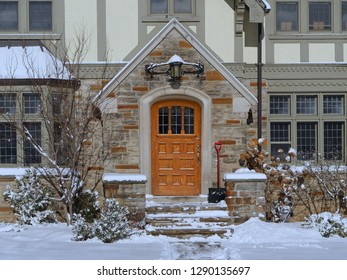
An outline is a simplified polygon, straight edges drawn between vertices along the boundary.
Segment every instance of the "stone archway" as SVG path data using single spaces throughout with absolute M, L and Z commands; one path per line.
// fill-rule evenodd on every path
M 151 107 L 155 102 L 173 99 L 190 100 L 199 103 L 201 107 L 201 133 L 202 137 L 201 142 L 201 152 L 204 156 L 201 160 L 201 194 L 208 194 L 208 188 L 212 185 L 211 172 L 211 163 L 212 159 L 211 150 L 211 99 L 208 95 L 201 91 L 187 86 L 183 86 L 178 89 L 173 89 L 169 86 L 156 89 L 143 96 L 140 100 L 140 159 L 141 173 L 147 176 L 148 182 L 146 194 L 152 194 L 151 185 L 151 165 L 150 161 L 151 155 L 151 126 L 150 121 Z

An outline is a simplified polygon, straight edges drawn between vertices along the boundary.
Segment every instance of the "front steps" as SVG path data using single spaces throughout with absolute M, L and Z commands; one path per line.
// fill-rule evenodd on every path
M 206 237 L 216 235 L 223 237 L 228 237 L 232 235 L 233 231 L 231 224 L 231 219 L 228 214 L 227 206 L 224 201 L 217 203 L 208 203 L 206 197 L 200 197 L 159 197 L 147 198 L 146 207 L 146 229 L 147 233 L 155 236 L 162 235 L 179 238 L 202 237 Z

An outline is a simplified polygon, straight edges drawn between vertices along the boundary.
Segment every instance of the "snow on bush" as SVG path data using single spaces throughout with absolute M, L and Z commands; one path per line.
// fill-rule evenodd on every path
M 128 218 L 129 213 L 127 208 L 120 206 L 118 202 L 114 199 L 106 199 L 104 204 L 101 209 L 99 217 L 95 219 L 92 223 L 88 222 L 81 214 L 74 215 L 74 222 L 73 233 L 75 241 L 80 241 L 90 239 L 95 237 L 105 243 L 111 243 L 129 236 L 131 232 L 131 227 Z
M 35 169 L 27 169 L 25 175 L 20 179 L 16 180 L 16 187 L 7 186 L 4 196 L 5 201 L 9 202 L 10 206 L 14 212 L 19 224 L 35 225 L 41 223 L 53 223 L 57 222 L 55 212 L 51 209 L 52 203 L 52 199 L 51 201 L 52 194 L 48 187 L 45 186 L 40 183 Z
M 302 224 L 304 227 L 309 228 L 317 228 L 323 237 L 328 237 L 337 235 L 338 236 L 343 237 L 347 237 L 347 218 L 343 218 L 340 214 L 336 213 L 325 212 L 318 214 L 314 214 L 306 218 L 306 222 Z
M 111 243 L 120 239 L 123 239 L 129 236 L 131 230 L 129 222 L 127 217 L 129 213 L 127 208 L 121 207 L 118 202 L 114 199 L 106 199 L 104 207 L 101 209 L 101 213 L 100 218 L 95 221 L 93 225 L 96 237 L 102 241 L 106 243 Z

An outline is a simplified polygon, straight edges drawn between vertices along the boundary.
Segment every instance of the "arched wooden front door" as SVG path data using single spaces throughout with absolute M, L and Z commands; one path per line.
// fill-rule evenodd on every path
M 160 196 L 191 196 L 200 194 L 201 188 L 201 109 L 199 104 L 188 100 L 171 100 L 167 101 L 161 101 L 153 105 L 151 109 L 151 139 L 152 143 L 151 160 L 151 164 L 152 194 Z

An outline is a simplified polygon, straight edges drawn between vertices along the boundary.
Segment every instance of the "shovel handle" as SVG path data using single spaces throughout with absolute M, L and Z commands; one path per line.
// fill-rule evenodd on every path
M 214 143 L 214 146 L 217 153 L 219 153 L 222 147 L 222 142 L 220 141 L 218 141 Z

